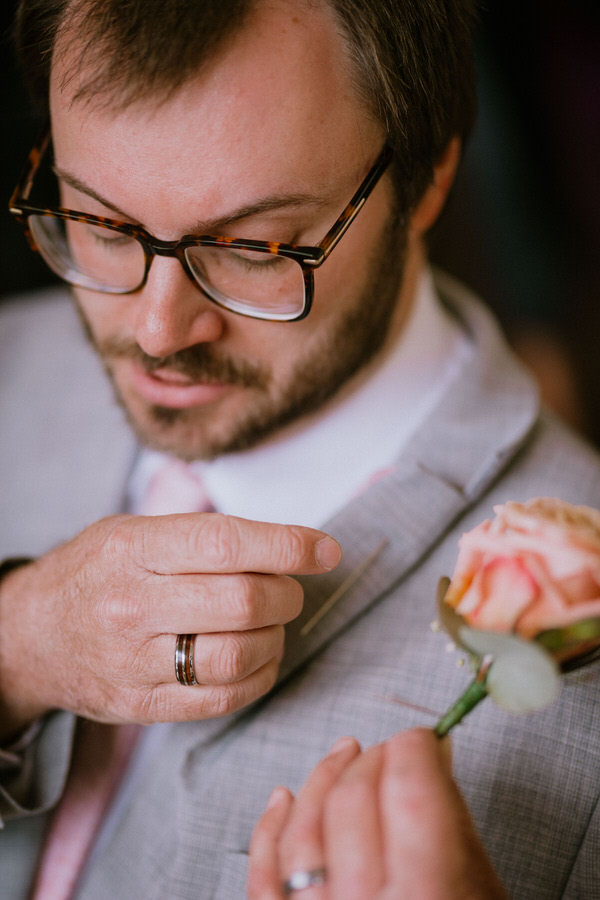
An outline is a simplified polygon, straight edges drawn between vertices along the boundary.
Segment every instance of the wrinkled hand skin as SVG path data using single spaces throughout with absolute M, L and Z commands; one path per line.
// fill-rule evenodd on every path
M 154 517 L 118 516 L 103 519 L 34 562 L 11 571 L 0 583 L 0 735 L 7 736 L 52 709 L 65 709 L 98 721 L 147 723 L 208 718 L 226 715 L 257 699 L 273 686 L 283 652 L 284 626 L 302 611 L 302 589 L 292 575 L 321 573 L 335 567 L 342 554 L 338 544 L 317 530 L 296 526 L 271 525 L 217 514 L 189 514 Z M 199 687 L 177 685 L 174 666 L 175 636 L 180 633 L 195 633 L 195 671 Z
M 448 738 L 440 742 L 431 730 L 415 729 L 400 734 L 363 752 L 354 738 L 342 738 L 310 774 L 295 798 L 286 788 L 276 788 L 252 836 L 247 887 L 249 900 L 282 900 L 282 883 L 295 871 L 326 867 L 326 884 L 302 890 L 303 900 L 488 900 L 509 900 L 483 849 L 462 797 L 451 775 Z

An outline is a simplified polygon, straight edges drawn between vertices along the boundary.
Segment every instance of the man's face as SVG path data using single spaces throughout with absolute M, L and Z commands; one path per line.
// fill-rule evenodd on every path
M 161 105 L 147 100 L 120 112 L 71 100 L 73 87 L 62 88 L 60 62 L 53 66 L 51 106 L 56 165 L 61 174 L 62 205 L 143 225 L 159 239 L 173 240 L 190 233 L 209 233 L 304 244 L 317 244 L 340 214 L 384 144 L 380 128 L 368 115 L 352 89 L 343 44 L 327 11 L 306 5 L 294 16 L 294 6 L 273 4 L 259 10 L 228 50 L 208 70 Z M 145 443 L 189 459 L 209 457 L 251 445 L 285 425 L 323 406 L 343 386 L 349 391 L 363 376 L 372 357 L 379 359 L 401 326 L 405 304 L 400 296 L 403 234 L 395 220 L 390 180 L 384 177 L 331 257 L 315 275 L 315 300 L 309 317 L 297 323 L 282 323 L 254 320 L 217 308 L 190 282 L 177 259 L 155 257 L 145 287 L 133 295 L 117 296 L 76 289 L 78 304 L 130 420 Z

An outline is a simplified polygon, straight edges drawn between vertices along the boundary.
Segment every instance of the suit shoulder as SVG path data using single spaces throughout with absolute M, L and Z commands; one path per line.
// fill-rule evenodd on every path
M 556 496 L 571 503 L 588 505 L 600 508 L 600 452 L 584 438 L 548 411 L 544 411 L 523 448 L 518 452 L 509 468 L 493 487 L 494 502 L 504 502 L 508 500 L 524 500 L 539 496 Z

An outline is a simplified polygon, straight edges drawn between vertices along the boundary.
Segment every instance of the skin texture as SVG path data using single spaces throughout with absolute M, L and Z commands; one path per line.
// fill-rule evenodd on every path
M 249 900 L 282 900 L 282 882 L 294 871 L 327 867 L 326 884 L 302 890 L 302 900 L 397 900 L 404 897 L 414 900 L 507 900 L 507 896 L 484 853 L 461 796 L 452 778 L 447 741 L 440 742 L 429 729 L 417 729 L 400 734 L 363 752 L 354 738 L 342 738 L 313 770 L 295 798 L 286 788 L 276 788 L 253 834 L 247 887 Z
M 299 586 L 286 576 L 324 570 L 315 564 L 315 546 L 324 536 L 316 531 L 202 515 L 150 518 L 114 517 L 95 524 L 45 557 L 6 576 L 0 590 L 1 647 L 2 727 L 6 734 L 51 708 L 65 708 L 96 720 L 149 722 L 220 716 L 254 700 L 272 686 L 283 650 L 283 624 L 300 612 Z M 117 112 L 73 100 L 77 79 L 64 81 L 63 63 L 74 50 L 66 33 L 59 42 L 52 69 L 51 100 L 53 140 L 67 205 L 140 223 L 161 239 L 224 229 L 237 236 L 313 243 L 321 238 L 343 208 L 380 151 L 384 136 L 354 95 L 341 40 L 327 12 L 313 4 L 296 17 L 293 4 L 276 3 L 262 9 L 215 64 L 160 105 L 147 100 Z M 375 305 L 368 289 L 382 272 L 386 311 L 383 343 L 371 361 L 353 374 L 351 364 L 330 403 L 355 388 L 382 360 L 403 326 L 423 259 L 421 238 L 442 206 L 457 162 L 458 143 L 452 141 L 403 236 L 389 229 L 395 218 L 390 180 L 384 176 L 354 224 L 317 276 L 315 306 L 307 320 L 290 324 L 254 321 L 217 308 L 188 280 L 177 259 L 155 258 L 146 287 L 135 294 L 119 297 L 77 290 L 79 308 L 131 420 L 145 442 L 185 457 L 209 456 L 230 445 L 253 422 L 264 428 L 307 383 L 326 383 L 356 335 L 339 340 L 355 310 Z M 171 400 L 159 412 L 137 387 L 147 376 L 135 360 L 142 354 L 168 361 L 196 347 L 212 358 L 204 400 L 181 411 Z M 197 633 L 195 659 L 202 687 L 184 689 L 175 683 L 173 665 L 176 633 Z M 165 361 L 156 374 L 162 388 L 184 391 L 190 375 Z M 382 271 L 382 245 L 390 252 L 390 234 L 405 248 L 405 268 Z M 289 194 L 306 198 L 239 219 L 239 209 Z M 259 379 L 226 380 L 230 371 L 261 373 Z M 324 568 L 336 566 L 341 550 L 333 543 Z M 111 353 L 115 346 L 133 348 L 132 355 Z M 28 679 L 21 678 L 21 659 L 28 658 Z M 328 84 L 327 110 L 322 105 L 322 84 Z M 327 413 L 325 403 L 313 416 Z
M 14 571 L 3 581 L 1 631 L 12 636 L 11 642 L 3 641 L 3 727 L 6 733 L 57 706 L 99 721 L 144 723 L 216 717 L 234 711 L 262 695 L 273 685 L 283 650 L 283 625 L 298 614 L 302 605 L 302 588 L 288 574 L 319 573 L 335 566 L 342 555 L 337 543 L 314 529 L 258 523 L 214 514 L 190 514 L 160 517 L 115 516 L 100 521 L 33 564 Z M 200 686 L 192 689 L 175 684 L 173 657 L 176 633 L 196 633 L 195 666 Z M 28 659 L 28 679 L 23 679 L 19 660 Z
M 162 106 L 147 100 L 117 113 L 70 101 L 77 82 L 63 83 L 65 54 L 57 50 L 51 85 L 53 139 L 66 205 L 143 224 L 153 235 L 169 241 L 188 233 L 226 233 L 233 236 L 314 244 L 320 240 L 342 210 L 381 150 L 385 136 L 353 94 L 343 45 L 328 14 L 317 6 L 303 9 L 302 17 L 292 17 L 285 2 L 257 14 L 229 51 Z M 254 443 L 289 420 L 316 409 L 332 391 L 353 390 L 383 358 L 396 339 L 410 307 L 421 256 L 419 237 L 430 223 L 419 209 L 407 234 L 397 225 L 389 176 L 384 176 L 353 226 L 315 278 L 316 300 L 309 318 L 294 324 L 256 321 L 218 309 L 190 282 L 177 260 L 155 257 L 146 288 L 130 296 L 113 296 L 76 290 L 80 308 L 132 423 L 145 442 L 188 458 L 208 457 Z M 164 361 L 155 376 L 222 387 L 203 403 L 182 410 L 150 404 L 136 389 L 135 374 L 151 359 Z M 240 211 L 274 197 L 304 196 L 305 200 L 230 221 Z M 74 188 L 75 183 L 103 199 L 104 203 Z M 408 246 L 404 280 L 401 264 L 405 242 Z M 323 84 L 327 84 L 328 104 L 323 108 Z

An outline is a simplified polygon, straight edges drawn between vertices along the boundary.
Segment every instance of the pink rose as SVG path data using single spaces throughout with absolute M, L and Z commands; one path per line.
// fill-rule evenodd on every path
M 495 518 L 484 522 L 460 538 L 457 563 L 445 599 L 471 627 L 488 631 L 511 632 L 529 640 L 547 629 L 563 627 L 582 620 L 600 616 L 600 512 L 584 506 L 575 507 L 553 498 L 539 498 L 523 504 L 512 502 L 494 508 Z M 597 639 L 577 648 L 577 654 L 599 643 Z

